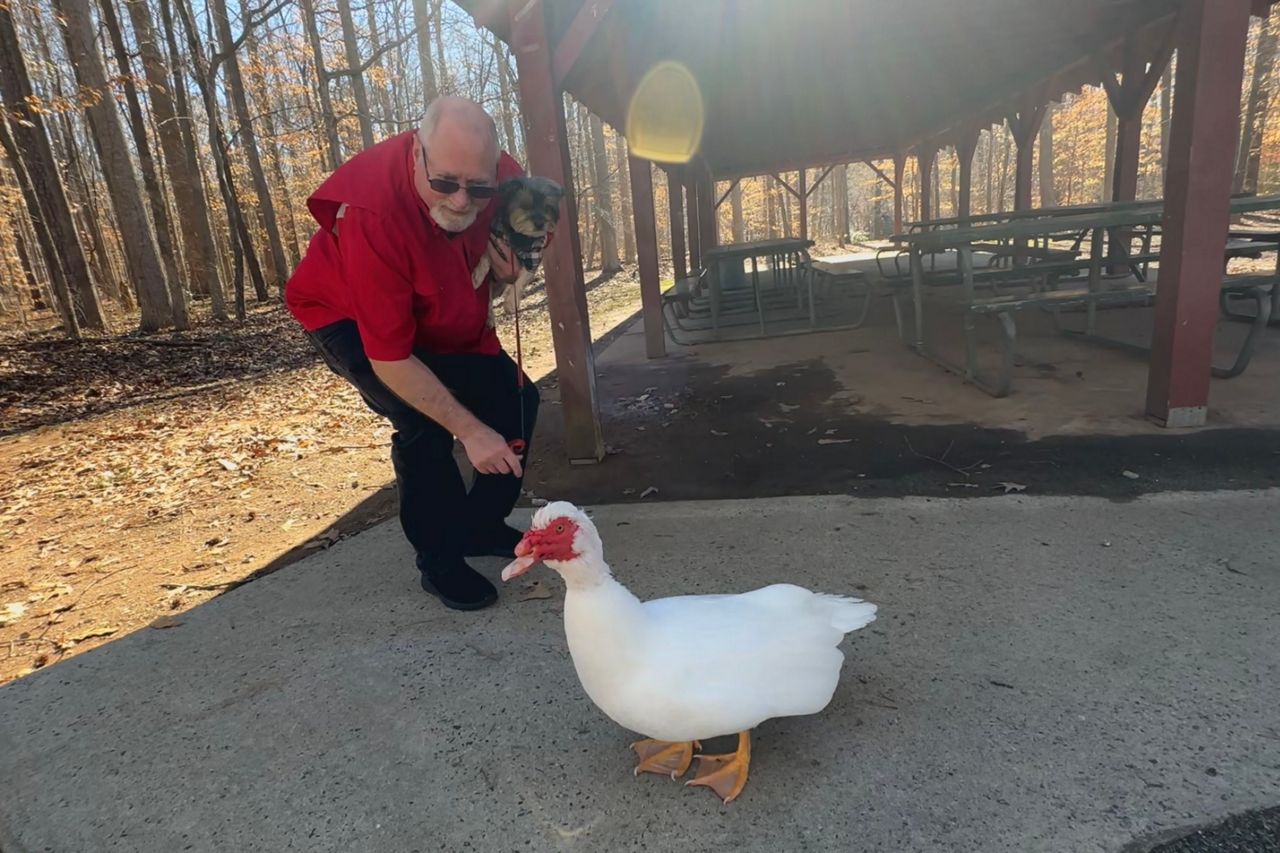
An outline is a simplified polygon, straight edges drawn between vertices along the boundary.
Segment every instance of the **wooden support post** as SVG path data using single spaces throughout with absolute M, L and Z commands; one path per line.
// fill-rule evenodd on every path
M 646 343 L 646 352 L 649 359 L 666 356 L 665 339 L 662 318 L 662 300 L 659 267 L 655 209 L 652 182 L 652 169 L 649 160 L 629 157 L 630 185 L 639 268 L 643 323 Z
M 688 271 L 685 240 L 684 219 L 685 214 L 682 183 L 673 170 L 667 169 L 667 178 L 672 262 L 675 276 L 677 280 L 687 277 Z
M 894 194 L 894 235 L 901 235 L 903 231 L 903 180 L 905 168 L 906 154 L 902 152 L 897 152 L 894 157 L 894 178 L 893 182 Z
M 1095 62 L 1103 73 L 1102 82 L 1118 121 L 1114 164 L 1107 164 L 1112 171 L 1112 201 L 1133 201 L 1136 197 L 1140 158 L 1140 143 L 1143 113 L 1172 55 L 1177 25 L 1175 21 L 1166 32 L 1165 37 L 1150 56 L 1143 56 L 1139 51 L 1133 33 L 1126 37 L 1122 46 L 1122 66 L 1120 80 L 1095 55 Z
M 959 177 L 957 218 L 967 221 L 971 215 L 972 183 L 972 173 L 973 159 L 975 154 L 980 133 L 980 128 L 974 125 L 962 131 L 955 146 L 959 163 Z
M 933 192 L 932 180 L 938 145 L 932 141 L 926 141 L 917 146 L 916 154 L 920 188 L 920 220 L 925 221 L 933 219 L 936 212 L 932 210 Z
M 685 182 L 687 231 L 690 274 L 697 275 L 702 270 L 701 253 L 701 236 L 699 224 L 699 206 L 696 182 L 691 174 L 686 174 Z
M 543 0 L 534 0 L 510 10 L 511 47 L 517 61 L 521 104 L 528 123 L 527 150 L 529 172 L 553 179 L 566 188 L 560 225 L 560 238 L 551 242 L 544 255 L 543 266 L 565 428 L 566 449 L 572 462 L 597 462 L 605 456 L 596 395 L 594 360 L 582 268 L 582 261 L 562 94 L 552 79 L 552 53 L 548 42 Z
M 1030 210 L 1033 206 L 1032 188 L 1034 153 L 1037 136 L 1047 108 L 1046 103 L 1037 103 L 1009 113 L 1008 121 L 1017 149 L 1015 184 L 1015 211 Z
M 799 176 L 797 196 L 798 195 L 800 228 L 799 234 L 801 239 L 808 239 L 808 206 L 807 169 L 801 168 L 799 171 Z
M 716 202 L 714 180 L 710 172 L 704 165 L 697 169 L 696 177 L 698 204 L 698 224 L 700 253 L 718 245 L 718 236 Z
M 1240 104 L 1251 0 L 1182 0 L 1177 39 L 1178 58 L 1162 232 L 1162 242 L 1145 413 L 1167 427 L 1199 426 L 1206 422 L 1219 285 L 1223 271 L 1223 249 L 1228 233 L 1231 186 L 1238 136 Z

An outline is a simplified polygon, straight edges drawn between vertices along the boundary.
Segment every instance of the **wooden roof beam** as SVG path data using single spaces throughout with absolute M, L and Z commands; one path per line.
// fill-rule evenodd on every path
M 602 22 L 613 7 L 613 0 L 585 0 L 555 48 L 553 63 L 553 75 L 557 86 L 561 86 L 572 71 L 590 40 L 599 29 Z

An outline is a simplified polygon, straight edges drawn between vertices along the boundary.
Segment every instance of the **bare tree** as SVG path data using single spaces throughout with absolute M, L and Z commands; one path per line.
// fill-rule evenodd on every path
M 1233 192 L 1257 192 L 1262 145 L 1268 116 L 1271 94 L 1271 83 L 1277 51 L 1277 31 L 1274 19 L 1270 17 L 1262 22 L 1257 45 L 1245 116 L 1242 126 L 1233 183 Z
M 0 95 L 14 120 L 11 134 L 5 121 L 0 119 L 8 159 L 13 167 L 35 230 L 38 243 L 63 315 L 64 329 L 69 337 L 79 337 L 81 323 L 97 330 L 105 326 L 87 262 L 45 126 L 42 111 L 31 107 L 37 104 L 20 46 L 11 7 L 0 3 Z M 73 291 L 79 296 L 78 305 L 71 297 Z
M 171 82 L 157 42 L 147 0 L 126 0 L 126 5 L 138 44 L 148 85 L 150 106 L 155 117 L 160 144 L 176 206 L 181 215 L 177 217 L 187 274 L 193 292 L 199 289 L 210 294 L 213 317 L 219 321 L 227 319 L 214 242 L 197 162 L 192 151 L 190 157 L 183 141 L 182 122 L 189 122 L 189 115 L 180 118 L 172 93 L 179 93 L 185 87 Z M 204 282 L 204 288 L 198 288 L 196 282 Z M 181 73 L 175 62 L 175 74 Z
M 355 102 L 362 143 L 365 148 L 372 147 L 375 140 L 373 131 L 371 111 L 350 4 L 350 0 L 336 0 L 341 24 L 347 69 L 345 73 L 349 80 Z
M 62 21 L 67 48 L 81 92 L 86 115 L 100 156 L 127 263 L 141 309 L 140 330 L 153 331 L 173 324 L 173 315 L 167 279 L 129 150 L 106 78 L 104 66 L 95 36 L 92 18 L 81 9 L 70 15 L 68 0 L 53 0 L 53 4 Z
M 591 141 L 592 161 L 594 172 L 594 194 L 596 213 L 601 242 L 601 270 L 606 274 L 618 271 L 621 267 L 618 254 L 618 240 L 612 206 L 612 195 L 608 161 L 602 123 L 598 116 L 591 114 L 589 119 Z
M 269 250 L 269 263 L 265 270 L 266 276 L 283 292 L 285 273 L 288 269 L 275 210 L 265 172 L 237 55 L 240 44 L 256 25 L 252 19 L 246 19 L 241 22 L 242 33 L 240 41 L 233 39 L 225 0 L 211 0 L 210 7 L 220 43 L 219 53 L 212 64 L 225 66 L 227 84 L 236 118 L 241 149 L 244 153 L 257 197 L 257 209 L 260 222 L 265 232 Z
M 622 210 L 622 225 L 623 239 L 622 258 L 625 263 L 636 263 L 636 241 L 630 191 L 620 191 Z M 630 174 L 626 144 L 621 134 L 613 133 L 613 159 L 618 163 L 619 177 L 618 187 L 626 189 L 630 187 Z
M 169 218 L 165 196 L 146 130 L 146 123 L 134 78 L 128 50 L 125 45 L 119 19 L 112 0 L 99 0 L 99 6 L 120 73 L 120 77 L 125 93 L 131 132 L 153 221 L 155 238 L 169 287 L 169 294 L 174 326 L 179 329 L 189 329 L 187 297 L 178 268 L 178 254 Z
M 322 120 L 328 145 L 328 164 L 330 169 L 337 169 L 344 157 L 342 142 L 338 132 L 337 120 L 329 88 L 330 75 L 326 67 L 313 0 L 298 0 L 317 75 L 317 91 Z
M 422 84 L 422 101 L 424 107 L 438 96 L 439 92 L 437 85 L 431 48 L 431 11 L 428 7 L 429 0 L 412 0 L 415 27 Z

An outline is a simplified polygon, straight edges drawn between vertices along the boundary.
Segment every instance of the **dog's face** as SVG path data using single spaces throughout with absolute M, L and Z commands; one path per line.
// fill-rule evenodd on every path
M 535 238 L 543 236 L 555 227 L 558 221 L 560 204 L 563 194 L 563 188 L 555 182 L 542 177 L 520 177 L 504 181 L 499 188 L 507 223 L 512 231 L 527 237 Z

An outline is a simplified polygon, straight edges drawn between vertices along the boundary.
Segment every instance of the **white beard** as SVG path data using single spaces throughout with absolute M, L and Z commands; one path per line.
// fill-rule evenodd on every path
M 429 209 L 432 218 L 442 229 L 454 233 L 460 233 L 470 227 L 475 221 L 480 211 L 473 209 L 465 214 L 460 215 L 448 210 L 445 205 L 441 204 Z

